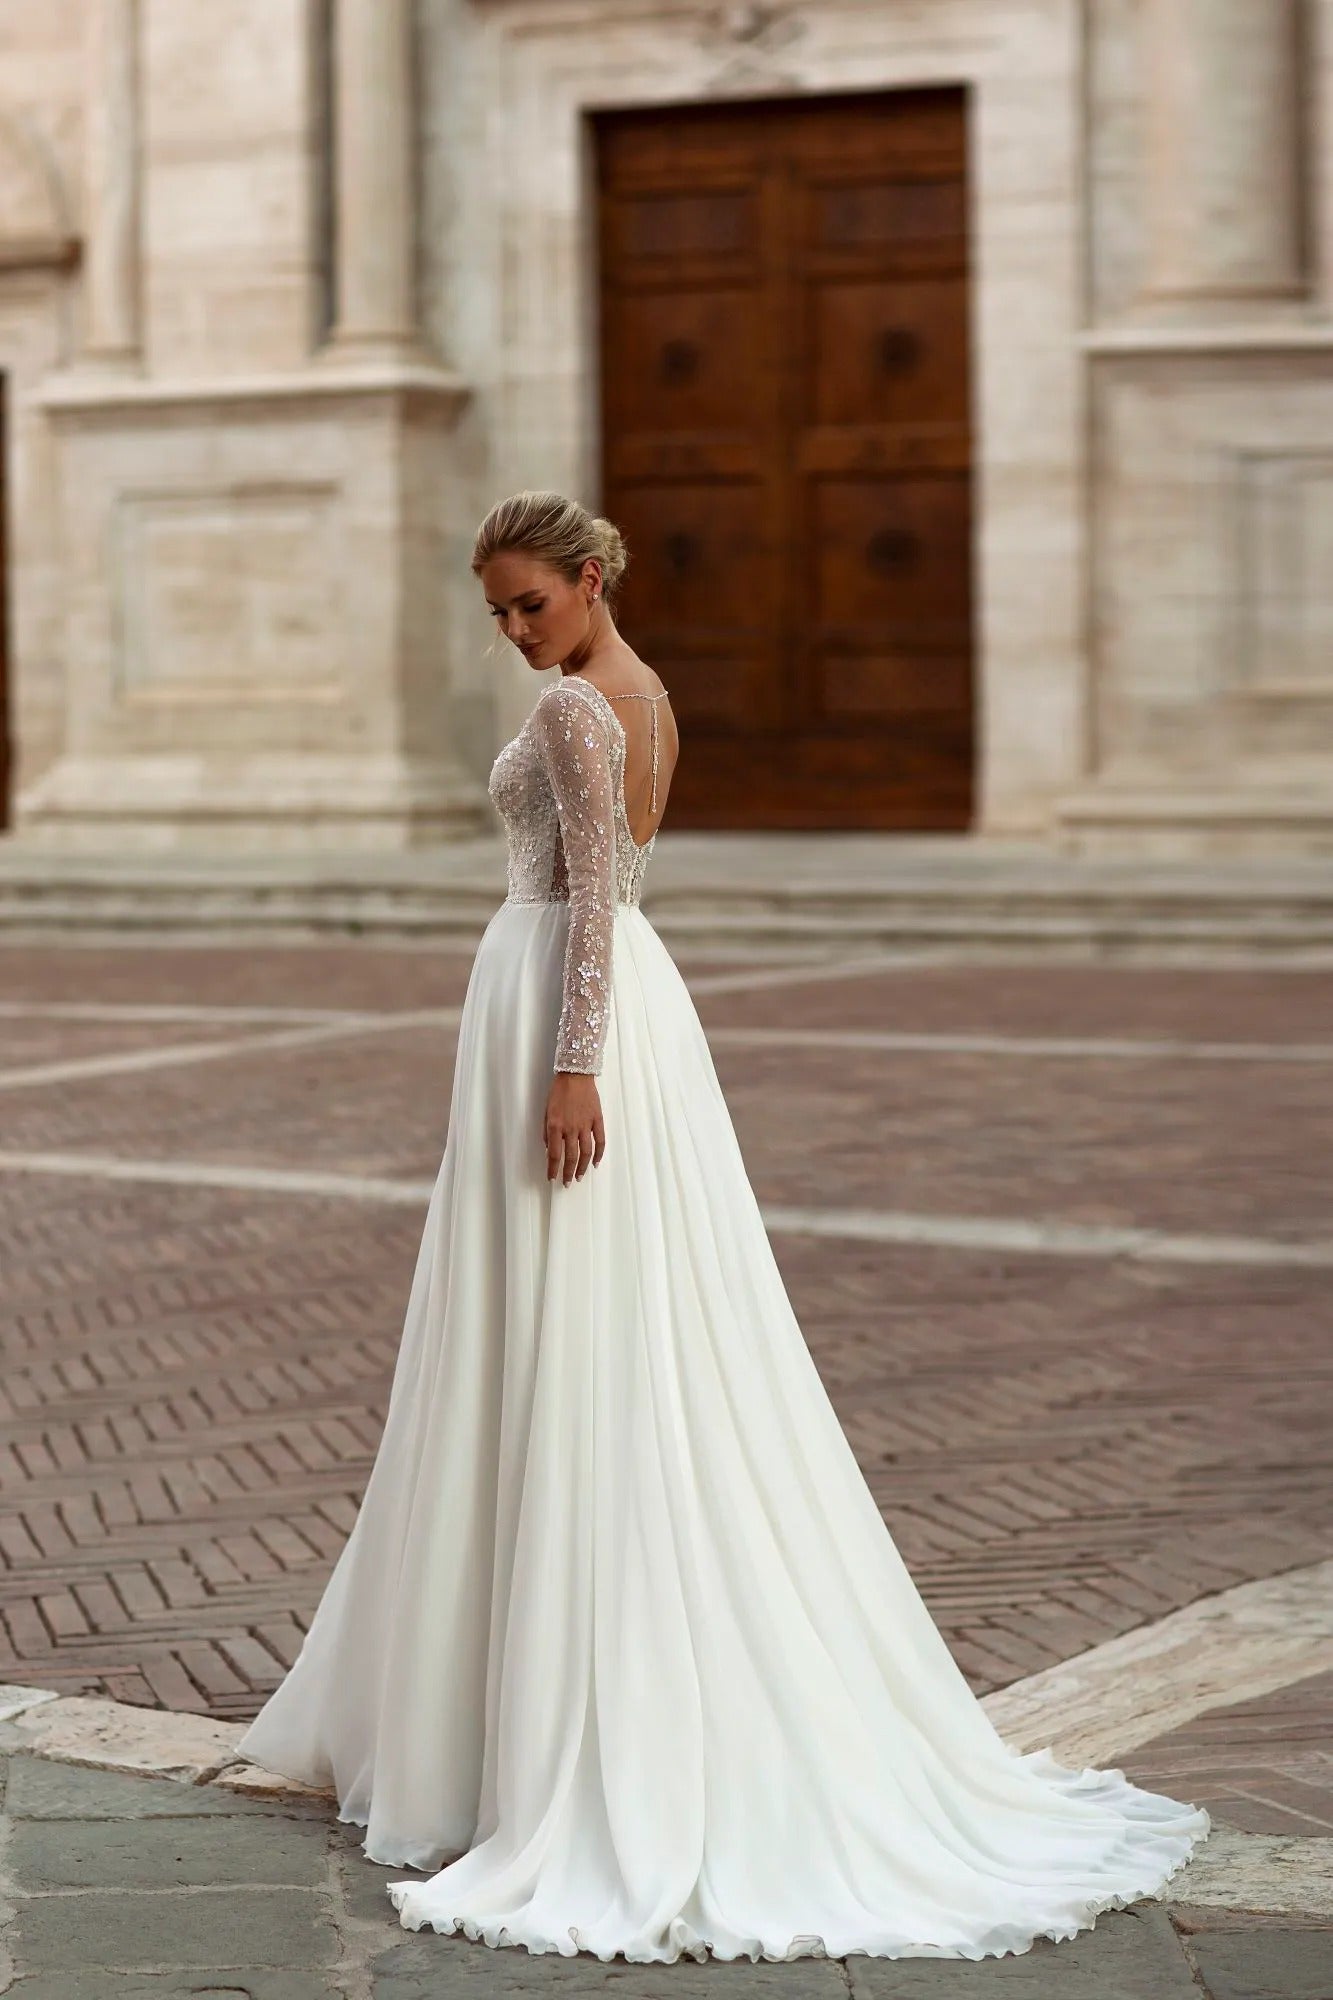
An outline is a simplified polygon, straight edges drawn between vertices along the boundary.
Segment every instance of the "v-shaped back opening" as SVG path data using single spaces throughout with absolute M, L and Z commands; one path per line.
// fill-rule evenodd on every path
M 657 791 L 657 763 L 660 745 L 661 726 L 658 712 L 661 704 L 670 698 L 666 688 L 649 695 L 646 691 L 630 690 L 611 696 L 594 683 L 573 673 L 565 679 L 576 680 L 599 700 L 618 728 L 623 751 L 619 802 L 621 815 L 628 838 L 639 852 L 644 853 L 651 847 L 664 815 L 666 800 L 661 801 L 651 833 L 643 841 L 637 840 L 630 822 L 626 790 L 628 771 L 628 732 L 615 703 L 634 701 L 649 705 L 649 752 L 653 791 Z

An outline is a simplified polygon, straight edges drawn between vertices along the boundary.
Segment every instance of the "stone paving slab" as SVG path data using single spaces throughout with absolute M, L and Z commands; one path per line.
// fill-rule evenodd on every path
M 786 1964 L 680 1961 L 664 1968 L 489 1948 L 464 1937 L 404 1932 L 383 1890 L 394 1870 L 364 1860 L 359 1829 L 334 1817 L 332 1804 L 294 1798 L 258 1801 L 227 1795 L 214 1786 L 104 1772 L 10 1753 L 0 1834 L 0 1992 L 23 2000 L 147 2000 L 153 1994 L 215 1996 L 215 2000 L 304 2000 L 316 1994 L 347 2000 L 423 2000 L 454 1994 L 615 1991 L 625 2000 L 670 2000 L 714 1986 L 800 2000 L 841 1993 L 899 2000 L 1168 2000 L 1189 1994 L 1222 1999 L 1328 2000 L 1310 1974 L 1333 1944 L 1333 1922 L 1181 1904 L 1197 1864 L 1176 1875 L 1166 1897 L 1101 1915 L 1093 1929 L 1072 1940 L 1039 1940 L 1025 1953 L 975 1962 L 800 1959 Z M 1231 1861 L 1237 1879 L 1247 1879 L 1244 1846 L 1264 1838 L 1231 1834 Z
M 218 2000 L 304 2000 L 304 1995 L 340 1995 L 342 2000 L 441 2000 L 441 1996 L 613 1990 L 625 2000 L 674 2000 L 712 1988 L 791 2000 L 837 2000 L 837 1995 L 1003 1995 L 1005 2000 L 1165 2000 L 1196 1991 L 1170 1920 L 1157 1904 L 1102 1917 L 1092 1934 L 1055 1946 L 1043 1941 L 1018 1957 L 978 1963 L 804 1959 L 778 1964 L 732 1961 L 651 1966 L 487 1947 L 464 1937 L 404 1932 L 382 1886 L 397 1871 L 366 1862 L 346 1824 L 297 1816 L 275 1801 L 258 1812 L 241 1800 L 229 1811 L 159 1817 L 161 1781 L 127 1777 L 113 1799 L 93 1774 L 66 1767 L 62 1806 L 82 1784 L 87 1815 L 77 1819 L 41 1811 L 52 1802 L 23 1784 L 29 1759 L 10 1757 L 2 1837 L 0 1892 L 7 1914 L 0 1943 L 11 1960 L 0 1986 L 14 2000 L 147 2000 L 150 1993 L 212 1995 Z M 204 1806 L 206 1788 L 180 1786 L 180 1791 Z
M 52 1973 L 39 1971 L 24 1977 L 9 1990 L 11 2000 L 344 2000 L 348 1989 L 334 1982 L 333 1973 L 246 1968 L 243 1973 L 221 1972 L 214 1976 L 198 1969 L 148 1974 L 126 1973 L 95 1967 L 83 1970 Z
M 212 1775 L 234 1760 L 235 1726 L 191 1713 L 180 1714 L 71 1695 L 52 1702 L 38 1702 L 12 1713 L 0 1727 L 0 1744 L 20 1742 L 49 1757 L 100 1768 L 164 1778 L 179 1777 L 192 1784 Z
M 35 1823 L 73 1819 L 117 1819 L 225 1816 L 233 1818 L 251 1811 L 263 1818 L 265 1807 L 263 1800 L 246 1798 L 208 1783 L 132 1775 L 123 1771 L 71 1764 L 52 1758 L 39 1743 L 24 1754 L 10 1755 L 7 1802 L 9 1813 Z M 2 1748 L 16 1748 L 14 1738 Z
M 687 1958 L 664 1966 L 600 1962 L 587 1955 L 568 1957 L 503 1948 L 492 1950 L 455 1937 L 422 1934 L 380 1955 L 371 1964 L 373 2000 L 486 2000 L 499 1995 L 615 1995 L 617 2000 L 696 2000 L 702 1994 L 724 1992 L 741 2000 L 846 2000 L 848 1984 L 841 1960 L 800 1959 L 787 1963 L 754 1963 L 745 1959 L 705 1966 Z M 478 1963 L 478 1952 L 490 1960 L 498 1963 Z
M 936 1961 L 880 1961 L 854 1956 L 846 1960 L 852 2000 L 952 2000 L 964 1994 L 986 2000 L 1043 2000 L 1054 1993 L 1070 2000 L 1200 2000 L 1193 1973 L 1165 1910 L 1142 1904 L 1128 1911 L 1106 1914 L 1089 1933 L 1057 1942 L 1038 1940 L 1027 1953 L 970 1964 Z
M 1216 1921 L 1219 1913 L 1243 1911 L 1249 1916 L 1278 1920 L 1295 1917 L 1333 1926 L 1333 1839 L 1303 1836 L 1246 1833 L 1215 1817 L 1208 1839 L 1199 1847 L 1173 1886 L 1173 1894 Z
M 149 1882 L 159 1889 L 271 1884 L 307 1888 L 321 1885 L 327 1845 L 325 1830 L 314 1822 L 291 1825 L 255 1820 L 241 1841 L 226 1815 L 149 1817 L 141 1813 L 112 1828 L 64 1819 L 21 1823 L 10 1842 L 8 1861 L 13 1886 L 25 1892 L 66 1889 L 136 1889 Z
M 1209 2000 L 1328 2000 L 1333 1991 L 1333 1929 L 1319 1928 L 1206 1933 L 1192 1937 L 1188 1951 Z

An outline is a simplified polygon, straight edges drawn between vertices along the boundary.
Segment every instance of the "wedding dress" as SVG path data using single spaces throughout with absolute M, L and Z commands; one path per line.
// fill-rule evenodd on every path
M 363 1827 L 369 1860 L 428 1873 L 385 1884 L 404 1927 L 605 1960 L 790 1959 L 805 1955 L 982 1958 L 1074 1936 L 1101 1912 L 1156 1893 L 1210 1828 L 1207 1812 L 1133 1786 L 1119 1770 L 1063 1768 L 1048 1749 L 1021 1754 L 1001 1738 L 967 1685 L 906 1570 L 823 1388 L 776 1265 L 701 1024 L 679 970 L 638 903 L 655 836 L 636 844 L 623 800 L 627 735 L 610 697 L 571 673 L 547 689 L 490 774 L 509 842 L 509 892 L 482 935 L 462 1008 L 444 1155 L 429 1203 L 381 1442 L 358 1515 L 291 1669 L 240 1739 L 240 1751 L 272 1771 L 336 1791 L 339 1819 Z M 553 1065 L 598 1075 L 605 1157 L 568 1184 L 547 1178 L 542 1126 Z

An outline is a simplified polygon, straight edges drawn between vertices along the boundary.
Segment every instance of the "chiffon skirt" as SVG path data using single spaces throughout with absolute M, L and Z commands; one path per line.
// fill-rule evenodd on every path
M 999 1736 L 958 1669 L 899 1556 L 823 1387 L 780 1278 L 698 1015 L 674 960 L 638 906 L 617 909 L 610 1025 L 599 1089 L 606 1131 L 605 1158 L 568 1186 L 547 1180 L 542 1130 L 560 1002 L 568 904 L 504 902 L 484 932 L 465 995 L 443 1161 L 429 1201 L 381 1443 L 359 1512 L 293 1666 L 239 1742 L 257 1764 L 336 1793 L 339 1819 L 365 1828 L 364 1855 L 405 1873 L 385 1883 L 402 1925 L 539 1951 L 644 1961 L 868 1955 L 978 1959 L 1076 1935 L 1102 1911 L 1157 1892 L 1209 1829 L 1207 1812 L 1133 1786 L 1119 1770 L 1063 1768 L 1046 1749 L 1021 1755 Z

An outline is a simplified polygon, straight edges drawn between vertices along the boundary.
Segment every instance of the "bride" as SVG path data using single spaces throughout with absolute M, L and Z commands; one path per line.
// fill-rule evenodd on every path
M 504 1946 L 641 1961 L 839 1956 L 982 1958 L 1074 1936 L 1102 1912 L 1156 1893 L 1210 1828 L 1207 1812 L 1133 1786 L 1119 1770 L 1073 1769 L 1006 1744 L 974 1697 L 906 1571 L 824 1390 L 779 1274 L 699 1019 L 676 965 L 638 903 L 679 746 L 666 691 L 620 636 L 608 608 L 627 558 L 617 529 L 559 495 L 524 492 L 491 510 L 472 558 L 498 627 L 534 669 L 561 669 L 494 763 L 489 788 L 508 835 L 508 894 L 481 937 L 460 1018 L 445 1151 L 426 1214 L 381 1444 L 352 1530 L 291 1669 L 239 1741 L 260 1766 L 336 1792 L 339 1819 L 363 1827 L 369 1860 L 418 1873 L 385 1883 L 402 1924 Z

